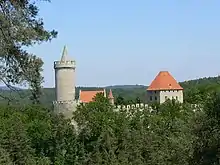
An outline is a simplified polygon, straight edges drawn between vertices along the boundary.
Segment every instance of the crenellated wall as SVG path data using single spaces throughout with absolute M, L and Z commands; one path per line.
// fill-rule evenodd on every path
M 73 60 L 69 61 L 55 61 L 54 63 L 54 67 L 55 69 L 60 68 L 75 68 L 76 64 L 77 63 Z
M 138 108 L 143 109 L 149 109 L 150 108 L 148 104 L 142 103 L 138 104 L 134 104 L 126 105 L 118 105 L 114 107 L 117 109 L 125 109 L 129 110 Z

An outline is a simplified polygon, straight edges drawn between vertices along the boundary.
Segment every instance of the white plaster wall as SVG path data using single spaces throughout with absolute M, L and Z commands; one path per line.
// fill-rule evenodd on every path
M 56 100 L 59 101 L 75 100 L 75 69 L 73 68 L 58 68 L 56 69 L 55 70 L 55 86 L 56 96 Z
M 170 100 L 175 99 L 182 103 L 183 103 L 183 90 L 163 90 L 165 91 L 160 91 L 160 103 L 164 103 L 166 100 L 166 96 L 168 100 L 169 98 Z

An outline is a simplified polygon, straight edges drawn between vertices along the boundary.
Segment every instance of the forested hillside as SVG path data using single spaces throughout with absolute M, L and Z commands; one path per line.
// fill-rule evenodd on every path
M 183 82 L 179 82 L 184 89 L 184 100 L 187 102 L 192 103 L 196 103 L 201 102 L 208 92 L 213 91 L 219 91 L 220 89 L 220 77 L 211 77 L 207 78 L 204 78 L 193 80 Z M 105 87 L 107 90 L 112 89 L 113 93 L 115 97 L 116 103 L 123 98 L 123 100 L 124 104 L 135 103 L 139 101 L 140 102 L 144 102 L 146 93 L 147 86 L 139 85 L 122 85 L 118 86 L 109 86 Z M 30 101 L 28 99 L 31 94 L 30 91 L 26 90 L 20 90 L 16 92 L 7 90 L 2 90 L 1 93 L 4 96 L 9 96 L 13 98 L 17 98 L 19 103 L 29 103 Z M 40 98 L 41 103 L 45 105 L 51 105 L 52 101 L 55 100 L 55 92 L 54 88 L 44 88 L 42 94 Z M 94 90 L 99 89 L 96 87 L 77 87 L 76 90 L 76 98 L 80 97 L 79 96 L 79 90 Z M 6 100 L 2 98 L 1 97 L 1 102 L 4 102 L 8 100 L 6 98 Z

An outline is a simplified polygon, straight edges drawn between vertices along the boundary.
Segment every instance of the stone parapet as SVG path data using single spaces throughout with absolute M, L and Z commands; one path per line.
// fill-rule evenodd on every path
M 54 64 L 54 69 L 61 68 L 75 68 L 76 66 L 76 62 L 74 61 L 55 61 Z

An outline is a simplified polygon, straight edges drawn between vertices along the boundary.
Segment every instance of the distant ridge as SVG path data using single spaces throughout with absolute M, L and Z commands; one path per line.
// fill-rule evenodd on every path
M 5 86 L 0 86 L 0 90 L 7 91 L 11 90 L 9 87 Z M 22 90 L 22 89 L 17 87 L 11 86 L 12 89 L 18 90 Z
M 89 90 L 99 90 L 105 88 L 107 93 L 107 95 L 111 88 L 115 100 L 119 97 L 119 96 L 123 98 L 126 102 L 134 100 L 139 99 L 143 102 L 145 100 L 146 94 L 147 86 L 138 84 L 134 85 L 112 85 L 103 87 L 81 86 L 77 86 L 76 89 L 76 99 L 80 98 L 79 97 L 79 91 L 82 90 L 88 91 Z M 220 78 L 219 76 L 217 77 L 209 77 L 191 80 L 180 82 L 180 84 L 184 89 L 185 95 L 185 99 L 191 99 L 191 97 L 194 97 L 195 92 L 197 96 L 201 94 L 200 89 L 204 89 L 205 90 L 201 93 L 208 91 L 217 90 L 219 90 L 220 93 Z M 25 104 L 30 102 L 29 98 L 31 94 L 28 89 L 26 89 L 20 88 L 21 92 L 17 93 L 10 90 L 5 86 L 0 86 L 0 95 L 7 96 L 10 94 L 10 96 L 19 98 L 20 102 Z M 40 98 L 41 103 L 44 105 L 51 106 L 52 102 L 56 99 L 55 95 L 55 91 L 54 86 L 50 88 L 46 87 L 42 89 L 42 94 Z M 0 103 L 5 103 L 4 99 L 0 97 Z
M 104 89 L 102 88 L 111 89 L 120 89 L 118 88 L 123 89 L 136 89 L 147 88 L 147 86 L 141 85 L 114 85 L 110 86 L 98 87 L 87 86 L 89 87 L 82 86 L 78 86 L 75 88 L 86 89 L 93 89 L 97 88 Z M 12 90 L 6 86 L 0 86 L 0 90 L 6 90 L 4 91 L 8 90 Z M 15 87 L 11 87 L 16 89 L 19 90 L 24 90 L 21 88 Z M 54 87 L 49 88 L 47 87 L 43 89 L 53 89 Z
M 109 88 L 116 89 L 120 88 L 123 89 L 127 89 L 131 88 L 134 89 L 141 88 L 145 88 L 148 86 L 142 85 L 112 85 L 114 86 L 109 86 L 103 87 L 109 89 Z
M 97 87 L 93 86 L 77 86 L 76 88 L 88 90 L 101 89 L 105 88 L 108 89 L 125 89 L 129 90 L 130 89 L 147 89 L 148 86 L 136 84 L 137 85 L 113 85 L 101 87 L 95 86 Z M 206 77 L 195 79 L 179 82 L 181 86 L 182 84 L 184 88 L 185 87 L 187 86 L 185 85 L 192 84 L 196 85 L 206 83 L 206 80 L 213 83 L 215 82 L 216 83 L 218 82 L 220 85 L 220 76 L 215 76 L 217 77 Z M 11 90 L 6 86 L 0 86 L 0 90 L 6 90 L 4 91 Z M 54 89 L 54 87 L 48 88 L 50 87 L 46 87 L 42 89 L 48 90 L 53 89 Z M 15 88 L 18 90 L 23 90 L 22 88 L 14 87 Z

